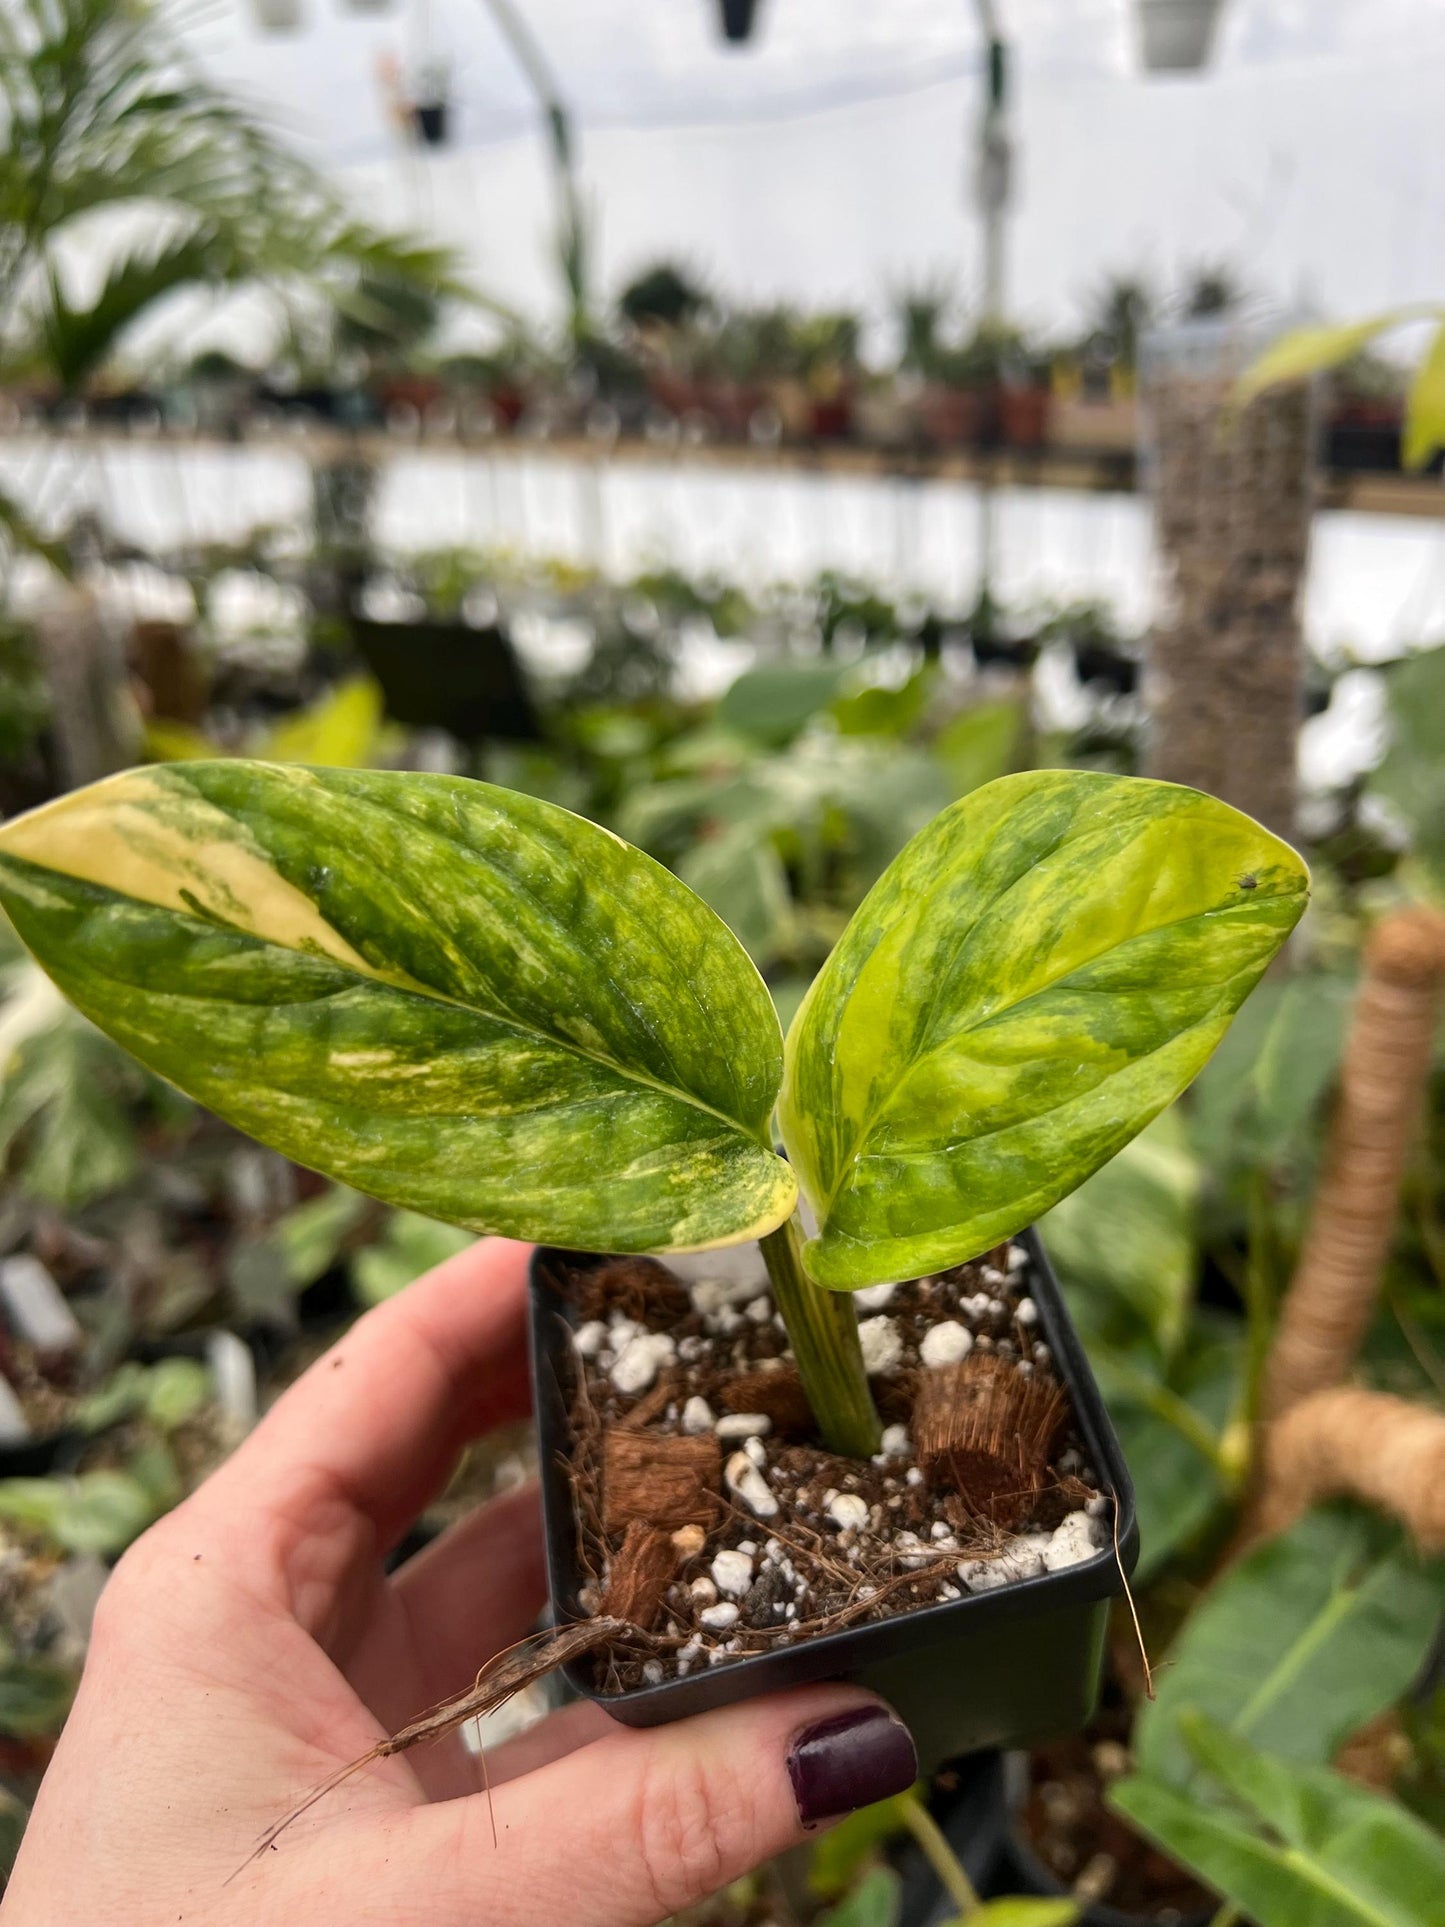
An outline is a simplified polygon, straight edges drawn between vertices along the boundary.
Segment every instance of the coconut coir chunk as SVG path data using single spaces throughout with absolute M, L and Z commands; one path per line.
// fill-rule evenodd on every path
M 655 1259 L 638 1255 L 611 1258 L 590 1269 L 573 1272 L 570 1276 L 571 1292 L 582 1320 L 604 1319 L 616 1312 L 659 1331 L 686 1317 L 692 1306 L 688 1291 L 676 1274 Z
M 797 1371 L 788 1368 L 773 1371 L 761 1370 L 739 1372 L 720 1383 L 716 1396 L 724 1411 L 737 1414 L 760 1414 L 769 1418 L 772 1435 L 781 1440 L 793 1441 L 811 1439 L 816 1431 L 816 1422 Z
M 974 1516 L 1004 1529 L 1016 1528 L 1031 1511 L 1051 1477 L 1051 1461 L 1069 1416 L 1065 1395 L 1057 1381 L 1020 1370 L 1015 1360 L 976 1352 L 956 1364 L 925 1370 L 920 1377 L 913 1410 L 912 1432 L 919 1465 L 931 1486 L 953 1489 Z
M 628 1526 L 621 1546 L 612 1557 L 600 1610 L 644 1630 L 650 1630 L 660 1609 L 665 1591 L 678 1563 L 678 1550 L 667 1528 L 635 1520 Z
M 604 1523 L 608 1533 L 621 1533 L 633 1520 L 670 1530 L 692 1523 L 710 1526 L 716 1518 L 722 1481 L 721 1449 L 714 1434 L 690 1437 L 617 1427 L 606 1432 L 603 1443 L 603 1481 Z

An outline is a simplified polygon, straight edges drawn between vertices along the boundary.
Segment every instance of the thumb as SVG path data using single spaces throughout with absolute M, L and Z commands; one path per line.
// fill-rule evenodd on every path
M 779 1694 L 651 1730 L 617 1729 L 579 1751 L 496 1789 L 491 1812 L 484 1794 L 404 1815 L 409 1891 L 431 1885 L 433 1869 L 457 1910 L 428 1916 L 438 1923 L 486 1921 L 493 1927 L 647 1927 L 714 1893 L 829 1820 L 902 1791 L 917 1778 L 917 1758 L 908 1730 L 882 1702 L 853 1688 L 826 1686 Z

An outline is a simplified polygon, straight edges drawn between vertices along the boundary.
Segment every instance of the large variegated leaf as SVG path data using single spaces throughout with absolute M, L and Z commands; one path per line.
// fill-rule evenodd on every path
M 38 959 L 82 1011 L 159 1073 L 265 1143 L 379 1198 L 470 1227 L 611 1250 L 678 1250 L 734 1241 L 773 1229 L 793 1208 L 795 1180 L 769 1147 L 768 1125 L 781 1071 L 781 1036 L 768 994 L 739 944 L 706 906 L 660 866 L 616 837 L 552 805 L 465 779 L 220 761 L 127 772 L 0 827 L 0 900 Z
M 1296 853 L 1244 815 L 1197 791 L 1145 780 L 1046 770 L 997 780 L 954 804 L 911 841 L 865 899 L 790 1027 L 781 1110 L 784 1138 L 820 1227 L 804 1256 L 818 1282 L 849 1289 L 923 1274 L 982 1251 L 1047 1210 L 1116 1152 L 1191 1081 L 1304 909 L 1309 879 Z

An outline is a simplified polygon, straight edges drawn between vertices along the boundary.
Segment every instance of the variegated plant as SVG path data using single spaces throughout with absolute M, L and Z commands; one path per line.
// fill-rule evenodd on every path
M 0 899 L 35 956 L 79 1009 L 162 1076 L 279 1151 L 379 1198 L 470 1228 L 613 1252 L 683 1252 L 759 1238 L 821 1430 L 839 1451 L 872 1451 L 878 1430 L 847 1292 L 959 1262 L 1020 1229 L 1110 1158 L 1193 1078 L 1303 911 L 1308 875 L 1290 848 L 1218 800 L 1171 785 L 1062 770 L 1007 777 L 955 803 L 908 845 L 862 904 L 783 1041 L 765 986 L 729 929 L 673 875 L 607 831 L 544 802 L 462 778 L 216 761 L 128 771 L 0 827 Z M 800 1188 L 817 1229 L 806 1243 L 797 1209 Z M 773 1149 L 775 1112 L 788 1160 Z

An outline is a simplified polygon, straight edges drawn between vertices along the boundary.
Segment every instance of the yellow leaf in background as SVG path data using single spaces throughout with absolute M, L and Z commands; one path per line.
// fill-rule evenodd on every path
M 1279 338 L 1243 372 L 1236 385 L 1235 399 L 1241 406 L 1269 388 L 1304 379 L 1349 360 L 1375 336 L 1411 320 L 1440 316 L 1442 311 L 1438 304 L 1416 304 L 1385 312 L 1351 324 L 1305 327 L 1289 331 Z
M 152 718 L 145 723 L 143 734 L 143 752 L 146 760 L 154 762 L 173 762 L 209 758 L 223 753 L 202 732 L 188 725 L 164 718 Z
M 360 676 L 343 683 L 306 709 L 278 723 L 258 751 L 266 760 L 338 768 L 362 768 L 369 763 L 383 715 L 383 698 L 379 685 L 370 677 Z
M 1404 468 L 1423 468 L 1438 448 L 1445 447 L 1445 324 L 1433 336 L 1429 348 L 1412 381 L 1406 401 L 1401 457 Z

